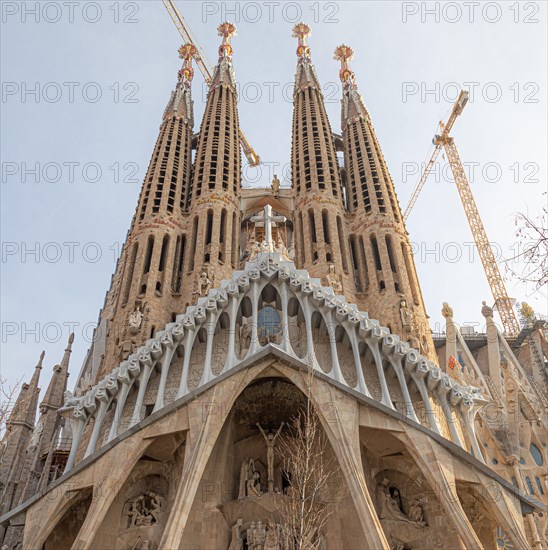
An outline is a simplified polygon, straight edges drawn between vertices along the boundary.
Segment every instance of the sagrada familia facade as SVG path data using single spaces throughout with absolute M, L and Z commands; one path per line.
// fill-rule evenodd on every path
M 354 51 L 345 44 L 335 50 L 342 87 L 341 134 L 332 132 L 307 39 L 311 29 L 301 22 L 292 31 L 298 41 L 292 128 L 291 187 L 281 187 L 276 177 L 268 188 L 242 189 L 238 110 L 232 43 L 235 26 L 225 22 L 218 27 L 222 39 L 200 129 L 195 134 L 191 90 L 195 47 L 188 43 L 179 50 L 183 65 L 166 108 L 132 223 L 99 317 L 95 338 L 70 392 L 66 389 L 73 336 L 40 402 L 38 390 L 43 354 L 29 383 L 23 385 L 0 446 L 0 548 L 5 549 L 186 549 L 193 550 L 396 549 L 548 549 L 546 511 L 548 487 L 546 349 L 539 323 L 529 322 L 518 337 L 507 338 L 496 328 L 491 307 L 482 306 L 487 331 L 472 338 L 453 321 L 453 309 L 444 303 L 445 334 L 435 337 L 430 329 L 409 241 L 395 189 L 369 114 L 349 64 Z M 323 432 L 337 491 L 317 492 L 308 501 L 312 510 L 325 510 L 325 522 L 303 541 L 287 527 L 278 504 L 294 497 L 295 471 L 288 471 L 281 445 L 297 412 L 311 402 Z

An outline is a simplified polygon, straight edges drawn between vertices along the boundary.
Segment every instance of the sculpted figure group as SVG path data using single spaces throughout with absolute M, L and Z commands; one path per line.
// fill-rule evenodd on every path
M 411 524 L 417 527 L 426 527 L 427 523 L 424 519 L 424 514 L 422 506 L 419 499 L 414 499 L 409 508 L 408 515 L 403 512 L 401 496 L 397 487 L 392 484 L 387 478 L 384 478 L 379 486 L 379 493 L 380 519 L 386 519 L 398 521 Z
M 165 498 L 153 491 L 149 491 L 129 501 L 127 505 L 128 527 L 148 526 L 160 523 L 160 516 L 165 507 Z

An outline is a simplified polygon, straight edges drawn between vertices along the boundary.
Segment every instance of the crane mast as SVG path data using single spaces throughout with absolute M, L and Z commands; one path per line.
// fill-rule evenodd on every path
M 462 112 L 470 96 L 467 91 L 461 91 L 458 98 L 446 123 L 439 121 L 440 133 L 435 136 L 433 142 L 435 147 L 431 157 L 412 195 L 404 214 L 404 220 L 408 217 L 430 173 L 442 147 L 445 151 L 478 252 L 484 270 L 498 311 L 506 334 L 511 335 L 517 335 L 520 331 L 520 326 L 514 311 L 512 302 L 509 298 L 489 240 L 486 232 L 453 138 L 449 134 L 457 118 Z
M 212 66 L 184 18 L 178 10 L 173 0 L 163 0 L 163 3 L 177 28 L 184 41 L 191 43 L 196 47 L 196 53 L 194 57 L 196 63 L 202 74 L 207 85 L 211 85 L 213 70 Z M 251 146 L 240 127 L 239 132 L 240 143 L 250 166 L 258 166 L 260 163 L 260 158 Z

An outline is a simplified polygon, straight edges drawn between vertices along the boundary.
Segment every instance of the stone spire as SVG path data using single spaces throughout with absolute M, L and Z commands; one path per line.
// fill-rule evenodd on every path
M 355 121 L 361 119 L 365 120 L 369 119 L 369 114 L 362 98 L 358 91 L 354 73 L 349 66 L 349 61 L 353 59 L 354 53 L 353 49 L 346 44 L 342 44 L 334 51 L 334 59 L 341 62 L 341 68 L 339 72 L 339 77 L 342 83 L 343 90 L 342 107 L 342 128 L 349 121 Z
M 38 386 L 44 358 L 45 356 L 45 351 L 42 351 L 29 383 L 23 383 L 21 391 L 8 421 L 7 426 L 8 430 L 12 427 L 19 425 L 24 425 L 33 429 L 36 417 L 36 413 L 39 395 L 40 390 Z
M 218 36 L 222 37 L 222 43 L 219 48 L 219 58 L 213 74 L 211 86 L 216 87 L 222 85 L 229 87 L 235 94 L 236 90 L 236 83 L 234 71 L 232 65 L 232 57 L 233 49 L 231 43 L 231 38 L 237 35 L 235 25 L 229 22 L 224 22 L 218 26 Z
M 56 365 L 53 370 L 53 374 L 47 389 L 40 405 L 41 413 L 43 409 L 49 408 L 58 409 L 63 403 L 63 395 L 66 390 L 68 377 L 69 375 L 68 370 L 70 357 L 72 350 L 72 345 L 74 341 L 74 333 L 71 333 L 69 337 L 63 357 L 59 365 Z
M 298 44 L 296 52 L 298 61 L 295 78 L 295 91 L 305 89 L 310 86 L 316 89 L 321 93 L 321 89 L 314 65 L 312 64 L 310 47 L 307 43 L 307 39 L 311 34 L 311 28 L 306 24 L 302 22 L 294 25 L 292 36 L 298 39 Z
M 183 65 L 178 74 L 178 81 L 175 90 L 172 92 L 163 116 L 164 120 L 169 117 L 175 115 L 181 119 L 192 128 L 193 126 L 193 103 L 191 95 L 191 85 L 194 75 L 194 70 L 192 66 L 192 60 L 197 51 L 196 47 L 190 43 L 186 43 L 178 49 L 179 56 L 183 61 Z
M 224 278 L 228 277 L 239 261 L 239 197 L 241 185 L 241 160 L 236 85 L 232 63 L 233 49 L 230 39 L 236 35 L 236 28 L 232 23 L 224 22 L 218 26 L 218 35 L 223 38 L 219 50 L 219 60 L 213 74 L 198 138 L 189 203 L 189 258 L 184 285 L 184 293 L 193 294 L 193 299 Z
M 49 453 L 59 432 L 60 418 L 57 413 L 58 409 L 63 405 L 65 392 L 67 388 L 69 362 L 75 334 L 71 333 L 61 363 L 54 366 L 52 376 L 39 408 L 39 418 L 31 437 L 24 459 L 24 464 L 22 478 L 17 491 L 16 500 L 20 504 L 35 494 Z
M 124 359 L 181 311 L 192 297 L 182 295 L 182 285 L 186 255 L 186 214 L 191 175 L 193 123 L 193 103 L 191 95 L 191 84 L 193 77 L 192 59 L 196 51 L 192 44 L 185 44 L 177 51 L 183 62 L 177 74 L 177 82 L 164 110 L 158 136 L 141 191 L 136 211 L 113 278 L 98 324 L 97 333 L 77 381 L 76 387 L 93 385 L 96 379 L 109 372 Z
M 24 459 L 35 425 L 37 408 L 40 389 L 38 385 L 45 352 L 43 351 L 36 366 L 30 382 L 23 384 L 20 393 L 6 424 L 6 432 L 0 444 L 0 516 L 12 508 L 14 503 L 15 494 L 25 474 L 24 467 Z
M 322 91 L 311 58 L 311 52 L 306 40 L 311 35 L 310 26 L 299 22 L 293 29 L 293 36 L 298 39 L 297 55 L 298 61 L 295 77 L 294 104 L 292 136 L 292 183 L 295 194 L 295 221 L 297 260 L 298 267 L 305 267 L 316 277 L 326 277 L 329 270 L 342 281 L 345 293 L 349 288 L 350 277 L 348 268 L 345 220 L 340 171 L 331 128 L 326 112 Z
M 355 75 L 349 65 L 354 53 L 350 46 L 343 44 L 335 49 L 334 58 L 342 63 L 339 73 L 343 88 L 342 107 L 342 128 L 346 178 L 347 204 L 351 217 L 349 228 L 350 255 L 357 303 L 394 332 L 431 359 L 435 359 L 435 351 L 408 237 L 393 184 L 368 111 L 357 87 Z

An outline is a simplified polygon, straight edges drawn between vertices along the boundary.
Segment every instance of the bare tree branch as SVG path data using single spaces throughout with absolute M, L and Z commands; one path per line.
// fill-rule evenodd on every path
M 546 206 L 539 215 L 532 217 L 525 213 L 517 213 L 515 219 L 516 231 L 515 235 L 518 240 L 519 250 L 514 256 L 504 261 L 507 275 L 527 285 L 533 285 L 533 292 L 539 292 L 548 285 L 548 224 L 547 217 L 548 211 Z
M 291 548 L 297 550 L 317 550 L 323 547 L 324 540 L 323 532 L 330 514 L 327 505 L 338 497 L 330 493 L 336 477 L 340 477 L 340 468 L 331 450 L 326 436 L 321 426 L 318 415 L 311 399 L 312 386 L 314 375 L 313 367 L 309 366 L 307 376 L 307 392 L 305 404 L 291 420 L 288 431 L 281 435 L 277 451 L 289 481 L 289 486 L 285 494 L 277 494 L 276 499 L 277 509 L 282 519 L 285 530 L 284 548 Z
M 6 379 L 0 378 L 0 439 L 4 436 L 9 418 L 11 414 L 16 401 L 16 396 L 19 390 L 20 384 L 20 380 L 18 381 L 12 386 L 8 384 Z

